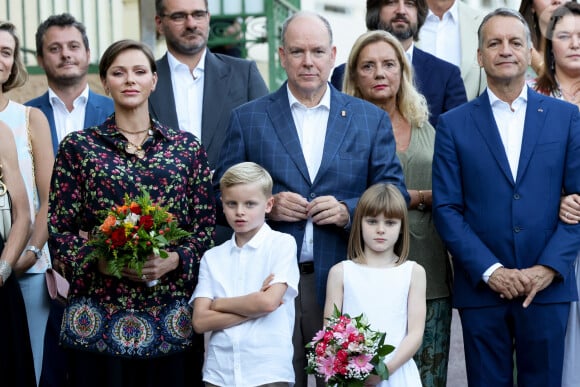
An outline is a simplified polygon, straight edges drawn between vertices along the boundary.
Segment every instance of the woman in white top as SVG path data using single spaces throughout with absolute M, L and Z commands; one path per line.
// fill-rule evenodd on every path
M 19 165 L 24 181 L 30 207 L 32 226 L 32 232 L 29 240 L 13 269 L 18 277 L 25 303 L 31 343 L 33 351 L 37 384 L 40 377 L 44 344 L 44 334 L 49 311 L 49 300 L 43 275 L 50 263 L 50 259 L 46 243 L 48 236 L 47 222 L 48 194 L 51 174 L 54 159 L 50 131 L 47 119 L 39 109 L 26 107 L 9 99 L 6 92 L 23 85 L 28 77 L 20 56 L 20 44 L 13 24 L 8 22 L 0 22 L 0 68 L 5 70 L 0 72 L 0 119 L 6 123 L 12 131 L 15 139 Z

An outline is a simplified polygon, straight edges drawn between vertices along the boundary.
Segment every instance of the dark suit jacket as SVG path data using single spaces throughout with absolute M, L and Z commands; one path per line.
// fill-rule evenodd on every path
M 420 93 L 424 95 L 427 101 L 430 115 L 429 121 L 434 128 L 436 126 L 439 115 L 466 102 L 467 98 L 465 89 L 459 68 L 426 52 L 414 47 L 412 62 L 416 86 Z M 334 69 L 331 80 L 331 83 L 341 91 L 344 77 L 345 63 Z
M 224 138 L 231 112 L 234 108 L 251 100 L 268 94 L 268 89 L 256 66 L 255 62 L 219 54 L 214 54 L 207 50 L 205 62 L 203 107 L 202 118 L 202 136 L 201 141 L 208 154 L 208 159 L 211 169 L 215 168 Z M 157 63 L 158 83 L 156 89 L 149 97 L 150 113 L 163 124 L 173 128 L 179 129 L 170 70 L 166 54 Z
M 101 124 L 110 115 L 114 112 L 114 103 L 110 98 L 106 97 L 89 90 L 89 96 L 87 101 L 84 124 L 84 128 L 86 128 Z M 54 154 L 57 152 L 59 143 L 56 130 L 52 106 L 49 100 L 48 91 L 40 96 L 25 103 L 25 105 L 39 108 L 45 115 L 50 125 Z
M 499 262 L 507 268 L 527 268 L 537 264 L 553 268 L 561 277 L 535 296 L 534 303 L 561 303 L 577 299 L 573 263 L 580 246 L 580 225 L 566 225 L 558 220 L 560 197 L 562 190 L 568 193 L 580 193 L 580 115 L 576 106 L 539 94 L 529 89 L 524 131 L 517 175 L 514 181 L 491 108 L 487 91 L 469 103 L 441 116 L 436 135 L 433 169 L 433 214 L 436 227 L 454 258 L 454 307 L 469 307 L 495 306 L 505 302 L 482 281 L 482 274 L 494 264 Z
M 408 200 L 401 167 L 395 152 L 395 143 L 388 114 L 370 103 L 344 94 L 331 87 L 331 102 L 322 160 L 317 176 L 311 182 L 290 108 L 286 83 L 278 91 L 234 109 L 213 182 L 218 182 L 227 168 L 242 161 L 252 161 L 261 165 L 271 174 L 274 182 L 273 193 L 287 191 L 297 193 L 310 200 L 318 196 L 331 195 L 346 204 L 352 217 L 359 198 L 366 188 L 375 183 L 382 182 L 395 184 Z M 317 284 L 318 302 L 324 303 L 328 271 L 336 263 L 346 258 L 348 231 L 334 226 L 314 226 L 314 261 Z M 271 226 L 276 230 L 289 233 L 295 237 L 299 251 L 301 251 L 306 221 L 296 222 L 270 222 Z

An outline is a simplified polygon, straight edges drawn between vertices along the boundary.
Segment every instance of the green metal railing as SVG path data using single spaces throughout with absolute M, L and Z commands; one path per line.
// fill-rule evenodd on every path
M 247 57 L 252 48 L 258 45 L 267 45 L 268 81 L 271 90 L 280 86 L 286 79 L 286 75 L 279 62 L 278 49 L 282 24 L 286 18 L 300 9 L 300 0 L 224 0 L 214 1 L 210 0 L 210 6 L 212 25 L 208 45 L 211 49 L 220 46 L 238 46 L 242 57 Z M 239 33 L 229 36 L 224 32 L 235 22 L 239 24 Z
M 209 0 L 212 23 L 208 45 L 211 49 L 220 46 L 234 46 L 238 48 L 241 57 L 255 59 L 252 55 L 253 50 L 262 47 L 265 53 L 263 59 L 268 65 L 268 83 L 271 90 L 280 86 L 287 77 L 280 65 L 277 51 L 280 40 L 280 34 L 282 23 L 286 18 L 300 9 L 300 0 Z M 92 62 L 89 71 L 96 72 L 96 65 L 103 51 L 114 41 L 123 37 L 120 25 L 129 21 L 121 19 L 128 17 L 119 12 L 128 2 L 124 0 L 5 0 L 0 3 L 0 20 L 8 20 L 16 25 L 20 36 L 24 62 L 32 75 L 42 73 L 42 69 L 37 66 L 35 51 L 35 33 L 38 25 L 50 15 L 67 12 L 73 15 L 86 26 L 90 44 Z M 239 32 L 229 36 L 224 33 L 233 22 L 239 23 Z M 134 0 L 142 7 L 154 7 L 153 0 Z M 139 19 L 131 22 L 151 23 L 151 20 L 143 20 L 146 16 L 140 14 Z

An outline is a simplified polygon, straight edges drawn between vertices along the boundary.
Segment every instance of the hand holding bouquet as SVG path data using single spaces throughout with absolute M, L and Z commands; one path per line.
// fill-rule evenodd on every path
M 333 315 L 328 319 L 328 324 L 314 336 L 311 342 L 305 346 L 312 350 L 307 356 L 308 364 L 306 370 L 308 374 L 313 374 L 324 379 L 327 384 L 337 386 L 363 386 L 365 380 L 371 375 L 378 375 L 383 381 L 389 378 L 388 370 L 384 362 L 385 356 L 395 350 L 393 346 L 384 344 L 386 334 L 371 330 L 363 314 L 353 318 L 346 314 L 342 314 L 335 305 Z
M 177 223 L 171 214 L 166 208 L 152 202 L 149 193 L 143 191 L 142 194 L 132 199 L 126 194 L 122 205 L 115 206 L 103 214 L 103 221 L 87 244 L 96 248 L 87 256 L 87 260 L 104 259 L 107 263 L 107 270 L 112 275 L 121 278 L 123 269 L 127 268 L 135 270 L 140 277 L 144 265 L 150 255 L 154 255 L 163 258 L 167 258 L 168 254 L 165 248 L 181 238 L 189 236 L 190 233 L 178 227 Z M 150 287 L 156 284 L 150 282 Z

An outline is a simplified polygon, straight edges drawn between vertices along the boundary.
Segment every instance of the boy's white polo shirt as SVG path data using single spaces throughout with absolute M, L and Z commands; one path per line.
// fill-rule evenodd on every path
M 292 362 L 293 354 L 292 338 L 294 322 L 294 299 L 298 293 L 299 272 L 297 262 L 297 248 L 294 238 L 290 235 L 273 230 L 265 223 L 255 236 L 240 249 L 236 246 L 234 237 L 221 245 L 208 250 L 201 259 L 199 280 L 191 300 L 199 297 L 211 298 L 242 296 L 260 290 L 265 279 L 271 274 L 276 275 L 271 283 L 285 283 L 289 286 L 283 297 L 283 303 L 279 308 L 265 316 L 223 330 L 211 332 L 204 368 L 203 381 L 213 384 L 224 386 L 253 386 L 275 382 L 295 382 Z

